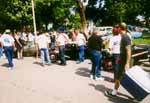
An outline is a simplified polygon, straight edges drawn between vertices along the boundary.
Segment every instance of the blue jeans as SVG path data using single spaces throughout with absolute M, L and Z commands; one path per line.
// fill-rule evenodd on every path
M 51 62 L 49 55 L 49 52 L 47 48 L 41 48 L 40 50 L 40 54 L 41 62 L 44 66 L 45 62 L 46 61 L 47 61 L 48 64 L 52 63 Z M 45 57 L 46 59 L 45 61 Z
M 51 46 L 50 46 L 52 50 L 55 49 L 55 42 L 51 42 Z
M 66 64 L 65 53 L 65 46 L 59 46 L 59 56 L 61 63 L 62 64 Z
M 2 47 L 0 47 L 0 59 L 3 54 Z
M 100 77 L 101 75 L 101 63 L 102 55 L 100 51 L 96 50 L 92 50 L 90 51 L 92 66 L 91 75 L 93 75 L 97 77 Z
M 81 45 L 80 47 L 79 45 L 78 54 L 79 58 L 78 59 L 79 62 L 83 62 L 84 60 L 84 53 L 85 45 Z
M 13 67 L 13 46 L 7 46 L 9 47 L 5 46 L 4 49 L 5 54 L 8 60 L 9 67 Z
M 118 75 L 119 70 L 120 58 L 120 54 L 113 54 L 112 57 L 112 61 L 114 72 L 114 78 L 115 80 Z

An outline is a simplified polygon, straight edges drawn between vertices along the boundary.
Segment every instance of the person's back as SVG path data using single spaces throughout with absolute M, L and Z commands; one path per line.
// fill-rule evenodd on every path
M 1 37 L 1 42 L 4 49 L 5 54 L 8 60 L 9 68 L 9 69 L 13 69 L 13 51 L 15 46 L 14 42 L 14 38 L 13 38 L 11 33 L 9 29 L 6 29 L 5 32 Z
M 3 46 L 13 46 L 12 42 L 14 42 L 14 41 L 13 37 L 8 34 L 3 34 L 1 37 L 1 42 Z
M 99 50 L 100 51 L 102 47 L 102 41 L 101 37 L 93 34 L 92 35 L 88 40 L 88 48 L 91 49 Z
M 86 40 L 83 34 L 82 33 L 78 33 L 77 38 L 76 36 L 76 41 L 78 46 L 83 45 L 87 44 L 86 43 Z
M 100 36 L 99 31 L 95 28 L 93 31 L 93 32 L 92 36 L 88 39 L 88 46 L 90 55 L 91 63 L 92 61 L 92 66 L 90 74 L 90 78 L 92 79 L 99 80 L 105 80 L 102 78 L 101 71 L 101 61 L 102 57 L 101 50 L 103 42 Z
M 49 55 L 49 40 L 45 33 L 43 33 L 37 37 L 37 44 L 40 51 L 41 65 L 44 66 L 45 64 L 45 62 L 47 62 L 48 66 L 49 64 L 50 66 L 51 62 Z M 46 60 L 45 59 L 46 57 Z
M 43 34 L 42 34 L 38 36 L 37 41 L 39 48 L 48 48 L 48 38 Z
M 64 33 L 60 33 L 57 37 L 56 39 L 58 46 L 64 46 L 68 40 L 68 36 Z

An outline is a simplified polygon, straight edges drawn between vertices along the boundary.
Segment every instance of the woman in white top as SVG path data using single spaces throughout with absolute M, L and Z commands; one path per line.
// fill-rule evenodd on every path
M 121 37 L 119 33 L 119 29 L 116 27 L 114 27 L 112 31 L 113 33 L 113 37 L 110 39 L 109 44 L 109 49 L 112 54 L 112 60 L 114 72 L 114 81 L 118 73 L 120 60 L 120 47 Z

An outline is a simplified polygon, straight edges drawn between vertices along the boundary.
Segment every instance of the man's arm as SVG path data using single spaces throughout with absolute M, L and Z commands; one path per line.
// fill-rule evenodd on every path
M 125 68 L 126 70 L 129 69 L 130 65 L 131 55 L 131 45 L 127 45 L 129 46 L 126 46 L 126 63 Z

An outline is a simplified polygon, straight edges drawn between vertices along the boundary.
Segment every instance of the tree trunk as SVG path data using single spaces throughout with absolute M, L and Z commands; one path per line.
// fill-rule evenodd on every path
M 82 2 L 80 1 L 82 0 L 76 0 L 77 5 L 79 9 L 79 12 L 80 16 L 83 29 L 84 33 L 86 33 L 87 36 L 87 30 L 86 21 L 85 12 L 85 8 Z

